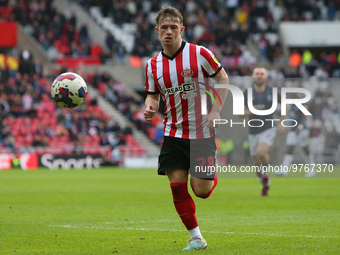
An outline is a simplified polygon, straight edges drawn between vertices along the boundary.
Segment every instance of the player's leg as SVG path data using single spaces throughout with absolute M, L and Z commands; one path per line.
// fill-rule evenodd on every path
M 206 139 L 197 139 L 190 141 L 190 150 L 187 156 L 190 161 L 190 183 L 193 191 L 196 196 L 202 198 L 208 198 L 211 194 L 217 184 L 217 175 L 215 170 L 216 158 L 216 146 L 214 138 L 210 138 Z M 195 229 L 189 230 L 191 237 L 189 244 L 184 250 L 194 250 L 206 248 L 207 244 L 205 240 L 202 236 L 200 232 L 198 225 Z
M 270 145 L 265 142 L 260 142 L 257 147 L 256 154 L 257 157 L 260 162 L 260 164 L 265 165 L 269 163 L 269 153 Z
M 198 226 L 195 214 L 195 205 L 193 200 L 188 191 L 188 184 L 187 186 L 188 178 L 188 171 L 183 169 L 173 169 L 166 172 L 169 179 L 173 197 L 173 201 L 177 212 L 183 223 L 186 227 L 188 231 L 195 228 Z
M 313 153 L 310 153 L 309 146 L 309 133 L 308 129 L 303 129 L 299 132 L 298 137 L 298 141 L 299 145 L 303 150 L 305 163 L 309 165 L 309 170 L 305 175 L 305 177 L 311 178 L 309 177 L 314 177 L 316 173 L 314 169 L 315 168 L 310 165 L 315 163 Z
M 183 223 L 189 232 L 191 239 L 195 236 L 201 236 L 198 225 L 195 213 L 196 208 L 193 200 L 188 191 L 188 171 L 190 166 L 190 162 L 186 156 L 185 157 L 186 150 L 189 150 L 190 142 L 185 140 L 171 137 L 164 137 L 164 140 L 159 158 L 159 163 L 158 174 L 163 175 L 167 175 L 170 182 L 170 187 L 172 192 L 174 205 L 177 212 Z M 204 242 L 206 247 L 205 240 Z
M 289 171 L 290 166 L 292 163 L 294 158 L 294 154 L 293 154 L 295 146 L 293 145 L 289 145 L 291 146 L 287 146 L 286 154 L 284 156 L 282 163 L 282 167 L 281 172 L 283 176 L 287 176 Z
M 260 135 L 261 134 L 256 134 L 258 135 L 249 135 L 249 150 L 253 165 L 258 167 L 257 168 L 256 175 L 258 180 L 262 185 L 262 175 L 261 162 L 257 154 L 257 149 L 259 141 Z
M 214 176 L 216 177 L 212 180 L 203 179 L 192 177 L 190 179 L 190 183 L 193 191 L 196 196 L 204 199 L 209 197 L 216 186 L 218 181 L 217 175 Z
M 309 150 L 309 146 L 305 146 L 303 149 L 305 154 L 306 159 L 305 160 L 309 166 L 309 170 L 308 171 L 305 175 L 305 177 L 310 178 L 315 176 L 316 174 L 315 167 L 313 167 L 314 162 L 314 156 Z
M 183 169 L 175 169 L 167 171 L 167 175 L 169 179 L 172 192 L 174 205 L 179 216 L 186 227 L 190 235 L 190 239 L 189 244 L 184 250 L 192 250 L 205 248 L 207 245 L 200 231 L 197 221 L 195 213 L 196 209 L 195 204 L 193 200 L 188 191 L 188 187 L 187 183 L 188 179 L 188 171 Z
M 263 196 L 267 196 L 268 191 L 270 187 L 269 178 L 269 171 L 264 171 L 265 167 L 268 167 L 269 163 L 269 153 L 270 145 L 265 142 L 260 142 L 257 148 L 257 156 L 261 166 L 261 180 L 262 188 L 261 195 Z
M 252 155 L 254 156 L 251 156 L 252 161 L 254 166 L 258 166 L 257 167 L 256 175 L 258 179 L 262 184 L 262 178 L 261 163 L 257 155 Z
M 261 166 L 262 176 L 262 191 L 261 195 L 263 196 L 267 196 L 267 193 L 269 189 L 269 171 L 262 171 L 264 170 L 268 167 L 270 158 L 269 157 L 269 150 L 272 145 L 273 145 L 274 139 L 276 135 L 276 129 L 275 127 L 266 130 L 259 134 L 259 141 L 258 145 L 256 149 L 256 156 L 257 156 Z
M 294 149 L 297 144 L 298 138 L 296 131 L 291 131 L 287 133 L 286 144 L 287 148 L 286 150 L 286 154 L 285 154 L 283 159 L 282 164 L 281 174 L 285 176 L 288 175 L 289 169 L 294 159 L 294 157 L 293 153 Z
M 212 137 L 207 139 L 198 139 L 191 142 L 190 155 L 190 175 L 191 173 L 190 183 L 193 191 L 196 196 L 202 198 L 208 198 L 216 186 L 218 181 L 216 170 L 216 163 L 217 153 L 215 141 Z

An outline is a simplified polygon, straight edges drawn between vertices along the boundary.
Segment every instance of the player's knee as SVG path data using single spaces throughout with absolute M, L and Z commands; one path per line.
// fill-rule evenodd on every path
M 257 153 L 257 157 L 261 159 L 266 157 L 267 156 L 267 152 L 264 150 L 258 150 Z
M 199 187 L 195 189 L 193 186 L 192 189 L 196 197 L 198 197 L 204 199 L 208 198 L 212 193 L 217 184 L 217 178 L 216 178 L 212 186 L 206 187 Z

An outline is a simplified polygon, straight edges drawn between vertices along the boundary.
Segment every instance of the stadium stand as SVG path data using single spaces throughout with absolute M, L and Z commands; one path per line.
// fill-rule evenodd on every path
M 101 64 L 101 56 L 103 51 L 100 45 L 92 43 L 88 35 L 87 23 L 82 24 L 79 30 L 76 30 L 77 20 L 74 14 L 68 20 L 63 13 L 56 10 L 52 1 L 36 1 L 30 2 L 24 1 L 20 1 L 12 6 L 6 0 L 4 5 L 0 7 L 0 13 L 5 13 L 5 15 L 0 15 L 3 20 L 16 21 L 22 24 L 26 33 L 33 36 L 42 46 L 47 52 L 50 58 L 60 64 L 64 63 L 71 68 L 75 67 L 78 62 L 83 62 L 93 64 Z
M 82 148 L 83 153 L 96 154 L 101 153 L 103 156 L 117 147 L 121 148 L 122 156 L 144 157 L 147 152 L 134 138 L 132 133 L 125 134 L 125 130 L 112 131 L 110 126 L 114 120 L 108 120 L 108 116 L 95 104 L 95 100 L 88 99 L 86 108 L 77 108 L 75 114 L 79 111 L 75 120 L 72 112 L 61 109 L 56 109 L 49 95 L 49 87 L 54 77 L 67 70 L 74 70 L 80 61 L 86 64 L 98 63 L 98 58 L 92 58 L 102 55 L 103 51 L 100 45 L 91 43 L 88 34 L 87 25 L 83 24 L 79 30 L 75 30 L 77 20 L 74 14 L 68 19 L 54 8 L 53 1 L 43 1 L 31 2 L 21 1 L 13 6 L 5 2 L 0 8 L 1 12 L 7 14 L 1 17 L 7 20 L 18 20 L 24 27 L 25 31 L 33 36 L 49 54 L 51 58 L 55 57 L 56 63 L 63 64 L 58 71 L 53 69 L 53 73 L 48 73 L 48 77 L 43 77 L 41 64 L 36 58 L 33 62 L 33 56 L 26 47 L 20 54 L 19 68 L 10 74 L 6 74 L 8 64 L 2 66 L 2 76 L 5 88 L 8 86 L 7 82 L 15 84 L 22 93 L 18 95 L 18 93 L 14 94 L 10 91 L 3 96 L 4 103 L 10 111 L 6 116 L 3 130 L 12 130 L 9 135 L 13 135 L 13 139 L 6 139 L 7 133 L 2 136 L 2 146 L 8 145 L 5 141 L 14 141 L 8 151 L 30 151 L 35 151 L 39 154 L 53 151 L 57 154 L 69 154 L 77 152 Z M 26 101 L 35 101 L 29 114 L 21 110 L 22 106 L 21 101 Z M 46 129 L 46 135 L 35 134 L 38 122 L 41 130 Z M 33 83 L 35 88 L 30 92 L 26 92 L 26 83 Z M 26 123 L 27 129 L 17 129 L 18 124 Z M 67 147 L 62 145 L 68 140 L 72 140 Z M 103 90 L 103 84 L 99 84 L 99 89 Z M 88 112 L 93 113 L 90 117 Z M 33 144 L 36 148 L 32 149 Z M 38 88 L 40 93 L 36 92 Z M 9 100 L 10 104 L 5 100 Z
M 154 20 L 161 5 L 170 3 L 177 7 L 183 14 L 186 28 L 184 38 L 191 42 L 200 44 L 209 48 L 220 60 L 228 74 L 232 76 L 246 76 L 250 74 L 255 63 L 270 64 L 275 64 L 282 67 L 288 63 L 288 59 L 284 56 L 278 33 L 278 26 L 281 21 L 318 21 L 327 20 L 332 21 L 339 18 L 339 1 L 291 1 L 287 0 L 281 1 L 270 0 L 256 1 L 213 1 L 215 2 L 193 0 L 189 1 L 130 1 L 126 2 L 116 1 L 99 2 L 88 0 L 78 0 L 81 4 L 87 8 L 94 20 L 114 36 L 115 41 L 121 42 L 132 56 L 141 58 L 148 57 L 161 50 L 157 35 L 154 31 Z M 324 68 L 332 78 L 334 66 L 330 63 Z M 335 78 L 339 76 L 338 66 L 336 66 Z M 334 58 L 333 52 L 328 58 Z M 318 61 L 322 61 L 322 57 L 317 57 Z M 251 45 L 255 47 L 255 51 L 251 49 Z M 305 69 L 308 66 L 300 66 Z
M 144 109 L 144 101 L 140 97 L 126 91 L 124 85 L 115 80 L 108 72 L 89 72 L 88 77 L 89 83 L 93 84 L 93 86 L 99 90 L 101 95 L 110 101 L 112 105 L 113 105 L 128 118 L 128 120 L 135 124 L 137 128 L 147 134 L 151 140 L 157 144 L 159 144 L 163 141 L 159 138 L 163 133 L 163 129 L 159 130 L 159 128 L 157 128 L 162 121 L 162 117 L 159 113 L 151 123 L 145 122 L 143 113 Z
M 86 103 L 75 109 L 66 109 L 56 106 L 50 95 L 50 86 L 54 78 L 61 73 L 59 69 L 55 69 L 46 76 L 41 76 L 34 72 L 33 74 L 12 70 L 11 75 L 5 76 L 1 73 L 0 80 L 0 113 L 1 119 L 0 148 L 0 152 L 15 153 L 34 152 L 39 155 L 47 153 L 54 153 L 55 155 L 76 154 L 81 152 L 85 154 L 101 154 L 105 157 L 111 153 L 113 149 L 118 147 L 123 154 L 129 154 L 130 157 L 142 157 L 146 155 L 146 151 L 134 138 L 131 129 L 122 129 L 115 126 L 114 120 L 110 119 L 97 104 L 94 98 L 86 97 Z

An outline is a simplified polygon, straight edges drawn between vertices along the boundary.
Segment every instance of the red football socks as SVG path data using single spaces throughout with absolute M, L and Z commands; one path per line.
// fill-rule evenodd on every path
M 185 226 L 186 226 L 187 230 L 195 229 L 198 225 L 195 213 L 196 208 L 193 200 L 188 191 L 187 183 L 186 182 L 184 183 L 170 183 L 170 184 L 172 191 L 174 204 L 177 212 Z

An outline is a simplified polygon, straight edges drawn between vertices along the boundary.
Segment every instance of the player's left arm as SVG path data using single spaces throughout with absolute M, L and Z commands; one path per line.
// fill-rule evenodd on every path
M 202 124 L 203 124 L 207 123 L 207 127 L 212 129 L 213 128 L 217 128 L 218 124 L 214 126 L 214 120 L 216 119 L 220 119 L 220 113 L 223 107 L 226 98 L 228 93 L 228 89 L 226 88 L 217 88 L 216 90 L 221 100 L 216 100 L 216 105 L 213 106 L 210 113 L 206 116 L 202 122 Z M 229 84 L 229 78 L 227 74 L 224 69 L 225 68 L 221 68 L 221 69 L 217 74 L 213 76 L 213 79 L 217 81 L 218 84 Z

